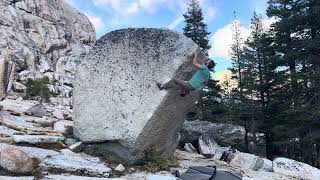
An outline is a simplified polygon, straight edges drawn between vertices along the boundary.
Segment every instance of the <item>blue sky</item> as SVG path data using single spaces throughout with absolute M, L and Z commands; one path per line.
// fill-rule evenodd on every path
M 87 15 L 96 28 L 97 38 L 113 30 L 130 27 L 144 27 L 167 28 L 172 29 L 181 33 L 184 25 L 182 14 L 186 11 L 186 0 L 64 0 L 74 7 Z M 236 11 L 242 25 L 242 34 L 245 39 L 250 33 L 249 25 L 253 12 L 255 11 L 264 16 L 267 5 L 267 0 L 199 0 L 202 8 L 204 12 L 205 20 L 208 25 L 208 29 L 210 33 L 210 43 L 212 47 L 209 52 L 210 57 L 214 59 L 217 64 L 215 71 L 219 73 L 225 71 L 231 64 L 229 53 L 228 53 L 230 45 L 232 42 L 232 36 L 231 25 L 233 21 L 233 11 Z M 265 18 L 265 23 L 269 24 L 272 20 Z

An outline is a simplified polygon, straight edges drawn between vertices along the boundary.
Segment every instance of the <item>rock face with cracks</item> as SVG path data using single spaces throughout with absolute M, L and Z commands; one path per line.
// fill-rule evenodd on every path
M 75 123 L 74 130 L 75 135 L 82 141 L 92 143 L 96 142 L 119 143 L 124 150 L 122 151 L 118 149 L 115 153 L 128 151 L 129 155 L 124 157 L 134 159 L 139 157 L 144 150 L 150 147 L 156 147 L 159 151 L 168 152 L 173 151 L 176 147 L 179 137 L 178 131 L 184 120 L 186 113 L 193 108 L 198 97 L 197 90 L 185 97 L 181 97 L 177 87 L 167 91 L 157 89 L 156 82 L 164 83 L 173 78 L 177 78 L 188 81 L 196 70 L 192 64 L 192 53 L 196 50 L 197 46 L 194 42 L 183 35 L 169 30 L 157 29 L 124 29 L 111 32 L 101 38 L 93 49 L 79 66 L 76 75 L 74 97 L 74 119 Z
M 67 76 L 68 72 L 71 73 L 72 69 L 69 69 L 68 63 L 73 62 L 71 58 L 81 55 L 89 50 L 91 45 L 95 43 L 95 31 L 88 18 L 83 14 L 74 9 L 62 0 L 2 0 L 0 3 L 0 37 L 2 40 L 0 43 L 0 51 L 12 54 L 17 65 L 17 70 L 21 71 L 26 69 L 27 66 L 29 70 L 36 70 L 42 73 L 55 71 Z
M 28 78 L 33 79 L 38 79 L 46 76 L 50 78 L 51 84 L 49 88 L 52 93 L 60 95 L 62 97 L 51 97 L 56 104 L 69 105 L 68 99 L 72 94 L 72 84 L 75 74 L 76 68 L 80 63 L 83 55 L 87 53 L 95 43 L 95 31 L 93 26 L 90 22 L 86 15 L 73 8 L 63 0 L 0 0 L 0 54 L 8 54 L 12 56 L 12 60 L 15 64 L 16 71 L 14 87 L 14 91 L 25 91 L 26 87 L 24 86 Z

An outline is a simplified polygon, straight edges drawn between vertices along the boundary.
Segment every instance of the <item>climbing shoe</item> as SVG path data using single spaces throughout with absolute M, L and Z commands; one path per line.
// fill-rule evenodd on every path
M 158 83 L 155 84 L 158 86 L 159 90 L 163 90 L 164 88 L 163 89 L 162 84 Z

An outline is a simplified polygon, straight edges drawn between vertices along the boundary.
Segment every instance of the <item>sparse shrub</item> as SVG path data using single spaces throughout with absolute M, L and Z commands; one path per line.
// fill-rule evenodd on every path
M 144 154 L 145 154 L 145 156 L 142 161 L 144 165 L 143 166 L 144 169 L 149 172 L 155 172 L 164 170 L 166 171 L 170 170 L 171 167 L 175 167 L 178 166 L 178 162 L 176 158 L 172 154 L 168 154 L 162 153 L 156 150 L 156 148 L 152 148 L 154 147 L 147 149 Z
M 44 76 L 46 77 L 42 77 L 44 78 L 34 80 L 30 79 L 27 80 L 26 85 L 27 89 L 26 90 L 26 97 L 27 99 L 37 97 L 40 99 L 40 103 L 44 102 L 43 101 L 43 100 L 48 102 L 50 97 L 50 91 L 48 87 L 47 88 L 47 83 L 48 85 L 50 81 L 48 77 Z

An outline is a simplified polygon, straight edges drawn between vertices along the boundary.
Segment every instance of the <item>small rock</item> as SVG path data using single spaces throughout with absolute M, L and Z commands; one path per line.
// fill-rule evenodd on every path
M 15 148 L 14 146 L 9 145 L 5 145 L 5 146 L 1 152 L 0 157 L 0 165 L 5 169 L 13 173 L 19 174 L 23 174 L 30 173 L 36 168 L 39 162 L 36 158 L 33 158 L 27 155 L 27 154 L 20 150 Z
M 56 110 L 52 112 L 52 115 L 56 118 L 60 119 L 64 119 L 64 117 L 61 111 L 60 110 Z
M 264 158 L 262 158 L 264 162 L 262 168 L 261 167 L 260 171 L 273 172 L 273 162 L 271 160 Z
M 71 98 L 57 97 L 50 97 L 50 102 L 55 105 L 70 106 L 72 105 L 72 100 Z
M 193 153 L 197 153 L 197 151 L 195 147 L 190 143 L 185 143 L 184 149 L 188 152 Z
M 13 82 L 13 90 L 17 92 L 25 91 L 27 89 L 26 86 L 18 82 Z
M 54 124 L 54 130 L 57 131 L 58 131 L 64 134 L 72 134 L 73 132 L 73 121 L 63 120 L 59 121 Z
M 262 158 L 255 155 L 241 152 L 236 152 L 235 155 L 234 159 L 231 160 L 230 165 L 232 165 L 240 167 L 246 169 L 251 169 L 255 171 L 262 169 L 264 162 L 264 161 Z
M 200 136 L 198 143 L 199 143 L 199 149 L 201 154 L 207 157 L 213 157 L 218 149 L 220 149 L 220 146 L 211 138 L 204 134 L 205 135 Z
M 77 154 L 69 149 L 61 149 L 60 152 L 65 155 L 70 155 L 77 156 Z
M 124 166 L 121 164 L 120 164 L 114 169 L 119 172 L 124 172 L 126 170 Z
M 47 117 L 46 116 L 41 118 L 37 118 L 33 117 L 32 119 L 26 119 L 27 122 L 37 123 L 38 124 L 42 127 L 51 127 L 55 124 L 54 123 L 58 121 L 59 120 L 55 118 Z
M 177 149 L 174 154 L 174 155 L 177 159 L 182 160 L 190 161 L 196 159 L 205 159 L 205 157 L 203 155 L 199 154 L 191 153 L 184 151 L 179 150 Z
M 25 114 L 30 116 L 41 117 L 41 118 L 46 115 L 47 111 L 46 110 L 42 104 L 38 104 L 33 106 L 25 112 Z
M 64 143 L 65 144 L 69 147 L 70 146 L 77 143 L 78 141 L 76 139 L 72 138 L 67 138 Z
M 9 113 L 8 112 L 4 112 L 2 113 L 1 114 L 1 123 L 8 125 L 15 126 L 19 128 L 37 128 L 38 126 L 37 124 L 26 121 L 30 118 L 31 119 L 35 118 L 36 117 L 26 116 L 13 116 Z
M 224 152 L 229 150 L 229 147 L 221 147 L 219 148 L 215 151 L 215 153 L 213 159 L 215 159 L 219 160 L 221 157 L 223 153 Z
M 30 70 L 24 70 L 20 72 L 17 75 L 18 80 L 21 82 L 25 82 L 29 79 L 35 80 L 38 79 L 43 78 L 43 74 L 40 72 L 34 70 L 28 71 Z
M 64 140 L 64 137 L 62 136 L 58 136 L 40 135 L 13 135 L 14 142 L 16 143 L 20 143 L 37 144 L 52 144 L 60 142 Z
M 4 107 L 3 109 L 9 111 L 14 112 L 18 112 L 24 114 L 32 107 L 39 103 L 36 101 L 18 101 L 14 99 L 10 99 L 8 98 L 0 102 L 0 105 Z
M 82 151 L 84 148 L 84 144 L 81 142 L 77 142 L 79 143 L 76 143 L 70 146 L 69 149 L 73 151 L 73 152 L 77 152 L 77 153 Z

